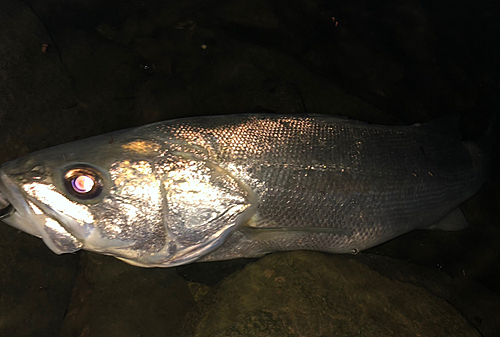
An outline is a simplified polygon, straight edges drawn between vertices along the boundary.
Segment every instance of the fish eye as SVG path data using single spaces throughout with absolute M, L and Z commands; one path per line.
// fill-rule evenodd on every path
M 91 167 L 78 167 L 76 168 L 72 168 L 67 171 L 64 176 L 64 184 L 66 189 L 71 195 L 75 197 L 83 200 L 87 200 L 95 198 L 101 194 L 102 190 L 102 179 L 100 173 L 95 169 Z

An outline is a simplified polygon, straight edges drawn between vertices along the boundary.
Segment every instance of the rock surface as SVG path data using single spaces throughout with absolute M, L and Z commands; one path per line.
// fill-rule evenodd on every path
M 98 337 L 117 336 L 123 337 L 152 336 L 164 336 L 168 334 L 174 335 L 188 310 L 193 308 L 194 303 L 186 283 L 177 273 L 174 268 L 166 269 L 153 268 L 149 269 L 134 267 L 114 258 L 90 253 L 84 253 L 82 259 L 82 267 L 72 294 L 72 300 L 59 335 L 61 337 L 88 336 Z
M 433 295 L 421 287 L 388 279 L 360 262 L 340 256 L 327 255 L 314 252 L 295 252 L 280 254 L 273 254 L 247 266 L 223 281 L 203 300 L 200 308 L 201 318 L 193 333 L 195 337 L 214 336 L 347 336 L 359 335 L 368 337 L 391 336 L 481 336 L 461 314 L 445 300 Z

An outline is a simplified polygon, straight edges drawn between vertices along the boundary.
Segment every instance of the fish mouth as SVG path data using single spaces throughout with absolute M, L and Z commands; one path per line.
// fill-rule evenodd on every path
M 57 218 L 42 205 L 31 199 L 17 186 L 12 178 L 2 170 L 0 170 L 0 204 L 2 208 L 0 219 L 9 225 L 24 232 L 43 239 L 44 243 L 53 251 L 57 254 L 71 253 L 81 249 L 83 244 L 78 238 L 73 235 L 63 226 L 63 222 L 57 220 Z

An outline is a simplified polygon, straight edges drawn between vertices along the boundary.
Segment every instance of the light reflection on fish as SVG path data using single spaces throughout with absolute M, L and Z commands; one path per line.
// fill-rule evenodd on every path
M 371 125 L 346 119 L 324 116 L 303 117 L 280 115 L 230 115 L 180 119 L 147 125 L 46 149 L 5 164 L 0 169 L 0 196 L 13 206 L 3 221 L 23 231 L 42 238 L 48 247 L 58 254 L 74 252 L 81 249 L 114 256 L 132 264 L 145 267 L 169 267 L 197 261 L 222 260 L 243 257 L 258 257 L 270 252 L 302 249 L 338 253 L 356 253 L 418 228 L 430 227 L 440 221 L 450 229 L 462 226 L 464 220 L 457 206 L 477 192 L 483 182 L 483 156 L 477 146 L 438 133 L 426 125 L 404 126 Z

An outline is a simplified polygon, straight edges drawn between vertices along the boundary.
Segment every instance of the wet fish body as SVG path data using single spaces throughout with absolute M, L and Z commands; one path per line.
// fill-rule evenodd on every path
M 56 254 L 84 249 L 118 257 L 132 264 L 148 267 L 168 267 L 191 262 L 261 256 L 269 252 L 304 249 L 338 253 L 350 253 L 364 250 L 415 229 L 432 226 L 448 215 L 460 219 L 455 210 L 459 204 L 474 195 L 483 183 L 483 155 L 476 145 L 440 133 L 427 125 L 404 126 L 381 126 L 328 116 L 303 117 L 282 115 L 230 115 L 187 118 L 157 123 L 46 149 L 3 165 L 0 171 L 0 193 L 15 209 L 4 222 L 41 238 Z

